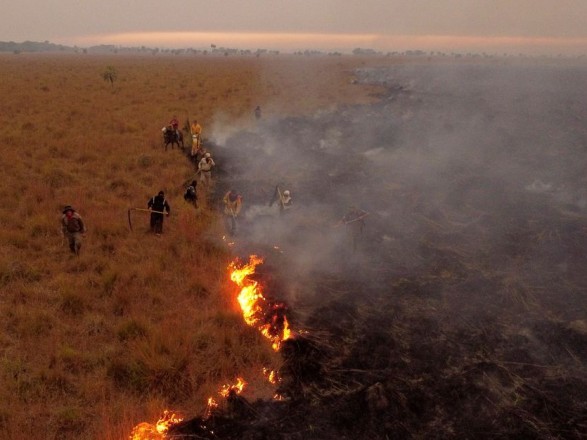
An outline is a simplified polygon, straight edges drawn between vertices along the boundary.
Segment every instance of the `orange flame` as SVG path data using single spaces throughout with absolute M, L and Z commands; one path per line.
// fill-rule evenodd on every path
M 217 409 L 219 405 L 218 404 L 213 397 L 209 397 L 207 403 L 207 405 L 206 410 L 204 415 L 204 419 L 208 419 L 212 416 L 213 412 Z
M 243 378 L 239 377 L 236 380 L 236 384 L 231 385 L 227 384 L 223 385 L 220 391 L 219 390 L 219 395 L 224 398 L 228 398 L 232 393 L 237 394 L 241 394 L 245 387 L 246 383 Z M 207 406 L 204 417 L 206 419 L 210 418 L 214 412 L 219 406 L 218 402 L 212 397 L 208 397 Z
M 129 440 L 163 440 L 166 438 L 166 434 L 171 427 L 181 422 L 184 419 L 167 410 L 164 410 L 163 414 L 155 424 L 152 424 L 145 422 L 139 424 L 134 427 Z
M 237 299 L 242 311 L 245 322 L 251 326 L 256 326 L 261 333 L 272 342 L 273 349 L 277 351 L 281 348 L 282 342 L 292 337 L 292 333 L 287 319 L 284 314 L 285 308 L 284 303 L 271 303 L 263 296 L 260 285 L 248 277 L 255 273 L 256 266 L 263 263 L 263 259 L 255 255 L 251 255 L 248 263 L 238 268 L 236 262 L 231 263 L 229 267 L 231 280 L 241 289 Z M 144 422 L 134 427 L 129 440 L 166 440 L 166 434 L 171 427 L 184 420 L 166 410 L 156 424 L 152 424 Z M 243 378 L 239 377 L 234 385 L 223 385 L 218 394 L 225 399 L 232 394 L 241 394 L 246 384 Z M 209 397 L 204 417 L 206 419 L 210 418 L 219 405 L 213 397 Z M 275 384 L 279 382 L 276 372 L 263 369 L 270 383 Z M 273 398 L 282 401 L 283 397 L 277 393 Z
M 246 323 L 251 326 L 256 326 L 261 333 L 272 342 L 272 346 L 275 351 L 279 350 L 283 341 L 292 337 L 292 334 L 287 319 L 282 313 L 285 305 L 278 303 L 271 304 L 263 295 L 261 287 L 257 281 L 250 279 L 250 276 L 255 273 L 255 269 L 259 264 L 263 263 L 263 259 L 255 255 L 251 255 L 249 263 L 239 268 L 235 262 L 231 263 L 229 267 L 231 280 L 241 289 L 237 299 L 242 311 L 243 317 Z
M 224 385 L 219 393 L 222 397 L 228 397 L 231 393 L 240 394 L 243 390 L 246 383 L 241 377 L 237 377 L 237 383 L 233 385 Z
M 263 368 L 263 373 L 264 375 L 271 384 L 276 385 L 280 380 L 275 370 L 268 370 L 267 368 Z

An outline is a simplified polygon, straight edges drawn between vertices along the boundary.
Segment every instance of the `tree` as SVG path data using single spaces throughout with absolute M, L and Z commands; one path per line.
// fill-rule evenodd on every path
M 117 78 L 117 73 L 116 69 L 112 66 L 107 66 L 105 70 L 102 74 L 102 79 L 103 77 L 104 81 L 108 81 L 111 83 L 112 87 L 114 82 Z

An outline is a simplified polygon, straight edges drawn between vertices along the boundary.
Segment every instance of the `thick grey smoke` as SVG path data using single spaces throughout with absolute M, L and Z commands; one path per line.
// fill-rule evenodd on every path
M 582 438 L 587 354 L 587 116 L 587 67 L 526 62 L 499 64 L 477 63 L 409 65 L 357 71 L 360 81 L 385 85 L 387 91 L 377 105 L 351 106 L 300 118 L 263 118 L 254 130 L 236 132 L 214 150 L 223 173 L 224 191 L 230 186 L 243 194 L 245 210 L 234 248 L 244 256 L 254 252 L 267 257 L 265 277 L 279 279 L 267 293 L 288 301 L 294 314 L 294 328 L 309 329 L 329 354 L 328 373 L 343 372 L 337 380 L 351 387 L 359 383 L 367 390 L 378 389 L 394 406 L 375 415 L 378 435 L 352 438 L 399 438 L 437 436 L 440 431 L 463 437 L 481 433 L 492 438 L 551 438 L 563 432 L 570 438 Z M 352 205 L 369 213 L 355 247 L 351 242 L 351 227 L 338 223 Z M 296 208 L 281 217 L 276 206 L 268 207 L 276 185 L 292 192 Z M 361 413 L 366 401 L 360 399 L 348 420 Z M 337 409 L 327 414 L 338 428 Z
M 217 150 L 227 184 L 243 194 L 245 209 L 237 242 L 263 247 L 287 263 L 285 272 L 297 280 L 319 273 L 337 273 L 375 285 L 387 285 L 401 275 L 467 276 L 467 267 L 475 267 L 478 272 L 507 270 L 515 261 L 526 283 L 541 282 L 534 272 L 549 267 L 551 283 L 570 267 L 564 251 L 572 226 L 558 223 L 557 215 L 582 216 L 587 215 L 587 156 L 586 99 L 587 69 L 583 66 L 564 66 L 521 63 L 505 65 L 487 64 L 417 65 L 358 70 L 360 81 L 385 85 L 388 91 L 377 105 L 347 107 L 306 117 L 262 119 L 254 130 L 234 132 Z M 352 205 L 370 213 L 355 250 L 347 227 L 338 223 Z M 281 217 L 277 206 L 268 207 L 276 185 L 291 190 L 296 208 Z

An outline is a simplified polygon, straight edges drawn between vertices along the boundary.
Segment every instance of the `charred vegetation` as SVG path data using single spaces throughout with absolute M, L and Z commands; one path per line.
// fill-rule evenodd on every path
M 253 131 L 236 134 L 217 148 L 226 170 L 225 186 L 238 187 L 248 204 L 236 250 L 268 254 L 273 276 L 282 280 L 280 293 L 296 316 L 296 328 L 305 331 L 283 344 L 279 391 L 285 401 L 252 401 L 245 417 L 234 416 L 229 408 L 220 411 L 209 430 L 197 433 L 204 438 L 293 439 L 442 438 L 582 438 L 587 427 L 586 323 L 587 201 L 583 177 L 587 131 L 577 123 L 577 98 L 569 105 L 567 93 L 587 77 L 587 71 L 545 66 L 416 66 L 365 70 L 357 76 L 363 80 L 386 85 L 388 92 L 371 106 L 349 106 L 307 117 L 293 117 L 270 121 Z M 345 229 L 336 224 L 350 204 L 371 212 L 356 250 L 351 249 Z M 291 188 L 298 208 L 286 218 L 277 218 L 264 208 L 276 182 Z M 177 426 L 177 433 L 190 433 L 189 428 Z

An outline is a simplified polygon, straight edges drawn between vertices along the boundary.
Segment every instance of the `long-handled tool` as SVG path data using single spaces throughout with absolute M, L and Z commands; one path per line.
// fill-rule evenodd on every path
M 130 230 L 133 231 L 131 219 L 131 211 L 140 211 L 152 213 L 156 213 L 164 215 L 169 215 L 169 213 L 168 212 L 149 210 L 151 209 L 139 208 L 129 208 L 128 211 L 128 221 Z
M 343 221 L 343 224 L 349 224 L 354 222 L 359 221 L 363 219 L 369 215 L 369 214 L 370 213 L 366 212 L 357 217 L 347 221 Z

